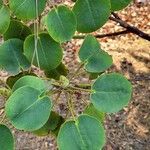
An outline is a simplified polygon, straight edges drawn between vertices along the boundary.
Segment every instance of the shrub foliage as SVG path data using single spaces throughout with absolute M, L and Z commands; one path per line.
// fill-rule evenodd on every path
M 4 1 L 0 0 L 0 32 L 4 41 L 0 47 L 0 69 L 7 71 L 9 76 L 6 82 L 7 100 L 4 107 L 5 113 L 0 125 L 0 149 L 7 150 L 13 150 L 15 146 L 13 136 L 8 127 L 4 123 L 6 118 L 16 129 L 31 132 L 42 137 L 51 133 L 57 137 L 57 142 L 59 150 L 98 150 L 102 149 L 106 142 L 105 131 L 103 126 L 106 114 L 117 112 L 127 105 L 131 98 L 132 90 L 131 84 L 123 75 L 116 73 L 108 73 L 107 69 L 111 67 L 113 60 L 111 56 L 106 51 L 102 49 L 99 42 L 91 33 L 102 27 L 108 20 L 112 12 L 122 9 L 132 1 L 130 0 L 75 0 L 72 9 L 65 5 L 53 6 L 46 15 L 42 14 L 46 6 L 47 0 L 14 0 Z M 73 74 L 69 72 L 63 61 L 63 48 L 62 44 L 73 39 L 76 32 L 86 34 L 86 36 L 78 52 L 79 62 L 79 68 Z M 87 101 L 85 110 L 80 114 L 76 114 L 73 105 L 72 95 L 78 93 L 89 92 L 89 101 Z M 58 98 L 62 93 L 65 94 L 71 116 L 64 118 L 56 112 L 55 107 L 58 103 Z M 81 68 L 86 72 L 91 84 L 77 84 L 73 82 L 78 76 Z M 46 74 L 42 77 L 39 77 L 33 72 L 32 65 L 42 70 Z M 56 94 L 59 96 L 54 96 Z

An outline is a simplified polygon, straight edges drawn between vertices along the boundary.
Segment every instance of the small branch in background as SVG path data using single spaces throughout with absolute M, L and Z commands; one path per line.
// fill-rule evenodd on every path
M 127 34 L 131 32 L 127 30 L 124 30 L 122 31 L 111 33 L 105 34 L 101 34 L 93 35 L 97 38 L 101 38 L 108 37 L 116 36 L 124 34 Z M 86 35 L 76 35 L 72 38 L 75 39 L 84 39 Z
M 0 110 L 5 108 L 5 106 L 1 106 L 3 107 L 0 107 Z
M 109 19 L 118 23 L 119 23 L 119 25 L 123 27 L 128 31 L 139 36 L 140 37 L 146 40 L 150 41 L 150 35 L 146 33 L 145 33 L 137 28 L 133 26 L 130 25 L 121 19 L 120 18 L 117 14 L 113 13 L 111 14 L 115 17 L 109 17 Z
M 112 15 L 114 16 L 109 17 L 109 19 L 118 23 L 119 23 L 120 26 L 126 29 L 126 30 L 121 31 L 112 33 L 104 34 L 99 34 L 93 35 L 97 38 L 102 38 L 116 36 L 125 34 L 132 33 L 139 36 L 140 37 L 146 40 L 150 41 L 150 35 L 146 33 L 145 33 L 137 28 L 133 26 L 130 25 L 121 19 L 117 14 L 113 12 Z M 84 39 L 86 35 L 76 35 L 72 38 L 75 39 Z

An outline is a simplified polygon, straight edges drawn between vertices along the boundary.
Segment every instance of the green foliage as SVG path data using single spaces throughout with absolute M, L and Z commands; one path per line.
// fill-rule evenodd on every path
M 128 5 L 130 4 L 128 3 L 132 3 L 130 2 L 134 0 L 111 0 L 111 9 L 112 11 L 116 11 L 120 10 L 124 8 Z
M 34 35 L 31 35 L 27 37 L 24 43 L 24 53 L 27 58 L 31 63 L 33 59 L 33 64 L 38 67 L 39 67 L 44 70 L 47 71 L 57 68 L 59 65 L 61 63 L 63 54 L 62 49 L 59 43 L 55 42 L 48 34 L 44 33 L 40 33 L 39 35 L 37 47 L 37 51 L 35 53 Z
M 5 114 L 0 121 L 0 149 L 5 150 L 14 150 L 14 142 L 13 137 L 9 129 L 4 125 L 6 117 L 16 129 L 27 131 L 39 136 L 46 136 L 50 134 L 56 135 L 59 150 L 99 150 L 103 148 L 106 140 L 103 124 L 107 113 L 113 113 L 119 111 L 128 104 L 132 94 L 132 90 L 131 83 L 124 77 L 117 73 L 108 73 L 106 69 L 110 68 L 113 62 L 112 57 L 104 50 L 102 50 L 100 43 L 93 35 L 87 34 L 78 52 L 79 62 L 77 69 L 71 68 L 71 72 L 68 70 L 63 61 L 63 50 L 65 43 L 76 37 L 80 36 L 80 33 L 90 33 L 95 31 L 102 27 L 108 20 L 111 12 L 119 10 L 126 7 L 132 0 L 75 0 L 71 10 L 68 6 L 61 5 L 57 6 L 52 5 L 52 7 L 47 14 L 43 13 L 47 0 L 9 0 L 9 2 L 0 0 L 0 33 L 3 39 L 0 49 L 0 68 L 8 72 L 9 76 L 6 82 L 6 86 L 0 92 L 0 94 L 4 94 L 8 99 L 4 107 Z M 64 118 L 55 112 L 58 107 L 60 97 L 67 102 L 67 109 L 69 111 Z M 74 96 L 80 101 L 83 100 L 86 106 L 81 115 L 77 114 L 73 104 Z M 77 78 L 85 73 L 88 74 L 89 83 L 76 83 Z M 82 91 L 90 94 L 90 103 L 81 98 Z M 44 71 L 37 75 L 33 65 L 39 70 Z M 95 79 L 94 83 L 89 81 Z M 61 94 L 65 95 L 66 101 L 64 98 Z M 74 33 L 79 35 L 74 37 Z
M 9 26 L 10 22 L 10 12 L 7 6 L 2 6 L 0 9 L 0 20 L 1 18 L 0 25 L 0 34 L 4 34 L 7 30 Z
M 109 68 L 112 64 L 112 57 L 107 53 L 101 49 L 99 44 L 98 42 L 93 36 L 89 35 L 85 38 L 85 39 L 82 46 L 81 47 L 79 51 L 79 56 L 80 60 L 84 63 L 85 70 L 88 72 L 95 73 L 99 73 L 104 71 Z
M 96 79 L 96 80 L 92 86 L 92 89 L 93 91 L 90 98 L 92 103 L 93 103 L 94 107 L 101 111 L 111 113 L 116 112 L 120 110 L 125 106 L 126 106 L 131 98 L 132 88 L 130 82 L 121 75 L 116 73 L 113 73 L 109 74 L 105 74 Z
M 4 38 L 4 40 L 12 39 L 13 38 L 17 38 L 23 40 L 25 40 L 26 37 L 31 34 L 31 29 L 25 25 L 21 22 L 17 20 L 11 20 L 10 23 L 9 27 L 6 32 L 5 32 L 3 36 Z
M 1 145 L 0 149 L 3 150 L 14 150 L 14 141 L 13 136 L 11 132 L 8 127 L 2 124 L 0 124 L 0 147 Z
M 22 77 L 28 75 L 37 76 L 33 73 L 30 73 L 26 71 L 27 72 L 22 72 L 14 76 L 11 76 L 7 78 L 6 83 L 11 89 L 16 82 L 18 80 Z
M 81 115 L 77 120 L 73 120 L 65 122 L 62 126 L 60 130 L 57 138 L 58 146 L 60 150 L 77 150 L 81 149 L 90 150 L 99 150 L 104 146 L 105 142 L 105 137 L 104 130 L 100 122 L 96 119 L 87 115 Z
M 57 68 L 52 70 L 46 71 L 45 70 L 45 74 L 48 78 L 52 79 L 59 80 L 61 75 L 66 76 L 67 76 L 68 72 L 68 70 L 64 64 L 62 62 Z
M 99 111 L 96 109 L 95 108 L 93 105 L 94 104 L 91 104 L 87 106 L 83 113 L 96 118 L 98 120 L 103 123 L 105 119 L 105 113 L 101 111 Z
M 17 81 L 12 88 L 12 90 L 13 92 L 20 88 L 24 86 L 29 86 L 38 90 L 42 93 L 42 92 L 46 91 L 47 88 L 45 82 L 39 78 L 38 77 L 26 75 L 26 76 L 23 77 L 18 80 Z
M 60 43 L 65 42 L 69 40 L 71 40 L 71 39 L 73 36 L 76 30 L 76 19 L 74 13 L 68 8 L 64 6 L 58 6 L 58 8 L 55 8 L 50 11 L 47 17 L 47 21 L 46 22 L 48 31 L 50 35 L 55 41 L 60 42 Z
M 9 39 L 0 46 L 0 58 L 1 56 L 0 63 L 0 68 L 3 69 L 12 74 L 17 74 L 21 71 L 19 70 L 27 70 L 30 66 L 30 64 L 26 58 L 23 53 L 23 42 L 19 39 Z
M 1 8 L 3 4 L 3 0 L 0 0 L 0 8 Z
M 104 25 L 108 20 L 110 13 L 110 0 L 77 0 L 73 8 L 73 12 L 75 13 L 77 20 L 77 30 L 78 32 L 87 33 L 95 31 Z
M 43 96 L 41 92 L 42 91 L 40 91 L 29 86 L 23 86 L 17 90 L 11 95 L 6 103 L 5 110 L 7 116 L 14 127 L 20 130 L 31 131 L 37 130 L 38 129 L 42 127 L 47 121 L 49 117 L 52 104 L 49 98 L 45 95 Z
M 56 132 L 58 132 L 60 127 L 62 124 L 63 122 L 64 124 L 64 118 L 63 118 L 56 113 L 52 111 L 48 120 L 44 126 L 43 126 L 39 129 L 35 131 L 33 131 L 33 133 L 39 136 L 45 136 L 51 133 L 55 135 L 59 134 Z
M 38 0 L 38 4 L 37 9 L 36 6 L 36 0 L 27 0 L 29 1 L 25 0 L 9 0 L 9 5 L 11 10 L 14 15 L 15 15 L 20 19 L 26 20 L 27 19 L 32 19 L 36 18 L 37 15 L 36 14 L 37 12 L 38 16 L 41 14 L 45 7 L 46 3 L 47 0 L 44 0 L 40 1 Z

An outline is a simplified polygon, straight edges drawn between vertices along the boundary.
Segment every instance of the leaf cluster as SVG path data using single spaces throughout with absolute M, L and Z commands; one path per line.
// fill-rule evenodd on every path
M 130 82 L 123 76 L 117 73 L 107 73 L 107 69 L 111 67 L 113 60 L 111 56 L 106 51 L 102 49 L 99 42 L 91 33 L 102 27 L 108 20 L 111 12 L 120 10 L 127 6 L 132 0 L 74 0 L 73 8 L 64 5 L 54 6 L 47 14 L 43 16 L 43 12 L 46 6 L 47 0 L 9 0 L 8 2 L 0 0 L 0 32 L 4 41 L 0 47 L 0 69 L 7 71 L 10 75 L 6 82 L 8 94 L 6 103 L 4 107 L 6 117 L 16 129 L 31 132 L 39 136 L 45 136 L 53 133 L 57 138 L 58 148 L 61 150 L 97 150 L 102 149 L 106 142 L 105 131 L 103 126 L 106 114 L 113 113 L 119 111 L 128 104 L 132 94 L 132 87 Z M 79 66 L 75 72 L 71 74 L 63 61 L 63 48 L 62 44 L 72 39 L 77 32 L 87 34 L 78 52 L 79 62 Z M 13 150 L 15 146 L 13 136 L 8 127 L 4 125 L 5 115 L 0 124 L 0 145 L 2 150 Z M 73 105 L 73 95 L 85 93 L 89 93 L 89 101 L 86 101 L 86 107 L 82 114 L 76 114 Z M 71 115 L 70 117 L 63 117 L 55 111 L 55 107 L 58 103 L 59 98 L 62 94 L 66 95 L 67 105 Z M 87 74 L 91 84 L 78 84 L 74 83 L 74 79 L 79 77 L 81 69 Z M 44 76 L 40 77 L 33 72 L 32 65 L 44 71 Z

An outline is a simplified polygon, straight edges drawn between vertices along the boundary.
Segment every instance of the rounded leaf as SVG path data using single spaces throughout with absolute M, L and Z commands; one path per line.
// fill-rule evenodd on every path
M 53 133 L 54 132 L 59 128 L 60 128 L 60 126 L 64 121 L 64 119 L 56 113 L 52 111 L 48 120 L 45 125 L 41 128 L 35 131 L 33 131 L 33 133 L 39 136 L 45 136 L 49 134 L 49 133 Z
M 0 9 L 0 34 L 4 34 L 7 30 L 9 26 L 10 22 L 10 12 L 7 6 L 2 6 Z
M 77 0 L 73 8 L 73 12 L 75 13 L 77 20 L 77 31 L 84 33 L 87 33 L 95 31 L 101 27 L 108 21 L 110 14 L 111 5 L 110 4 L 110 0 Z
M 57 139 L 59 150 L 77 150 L 81 149 L 86 150 L 99 150 L 104 146 L 105 142 L 105 135 L 104 130 L 100 122 L 96 119 L 87 115 L 82 115 L 75 121 L 68 121 L 64 123 L 60 129 Z
M 30 66 L 30 64 L 27 59 L 23 54 L 23 41 L 22 41 L 19 39 L 12 39 L 5 41 L 0 47 L 0 68 L 3 69 L 12 74 L 16 74 L 15 75 L 19 73 L 21 69 L 22 70 L 27 70 Z
M 68 72 L 68 70 L 64 64 L 62 62 L 57 68 L 52 70 L 46 71 L 45 72 L 46 77 L 56 79 L 54 80 L 59 80 L 61 75 L 66 76 L 67 76 Z
M 28 19 L 32 19 L 36 18 L 36 11 L 39 11 L 38 12 L 38 15 L 40 15 L 44 9 L 45 8 L 46 2 L 48 0 L 38 0 L 37 3 L 38 1 L 38 6 L 37 10 L 36 10 L 36 0 L 9 0 L 9 5 L 11 10 L 13 14 L 17 16 L 17 18 L 24 19 L 22 20 Z
M 110 0 L 111 2 L 111 10 L 113 11 L 117 11 L 122 9 L 128 6 L 130 4 L 128 3 L 132 3 L 130 2 L 134 0 Z
M 91 95 L 90 99 L 96 109 L 97 109 L 104 112 L 112 113 L 116 112 L 120 110 L 125 106 L 126 106 L 131 98 L 132 92 L 132 88 L 131 84 L 126 78 L 119 74 L 115 73 L 110 73 L 112 74 L 105 74 L 100 76 L 95 82 L 92 87 L 93 92 Z
M 76 24 L 76 19 L 74 13 L 68 8 L 64 6 L 58 6 L 58 7 L 51 10 L 48 15 L 47 18 L 46 25 L 47 23 L 47 29 L 51 37 L 56 41 L 61 43 L 64 42 L 69 41 L 73 36 L 76 30 L 77 22 Z
M 27 37 L 24 43 L 24 53 L 31 63 L 33 59 L 33 64 L 41 69 L 46 70 L 50 70 L 54 69 L 58 67 L 62 60 L 63 54 L 62 49 L 59 43 L 55 42 L 47 33 L 40 33 L 38 39 L 37 52 L 35 52 L 35 46 L 34 39 L 34 35 L 31 35 Z M 33 58 L 34 56 L 34 60 Z M 38 65 L 39 63 L 39 67 Z
M 36 89 L 35 89 L 31 87 L 25 86 L 23 87 L 22 87 L 17 90 L 11 95 L 6 103 L 5 108 L 6 115 L 14 127 L 20 130 L 31 131 L 37 130 L 38 129 L 42 127 L 47 121 L 50 115 L 52 104 L 50 99 L 46 96 L 41 96 L 41 92 Z
M 105 119 L 105 113 L 96 109 L 95 108 L 93 105 L 94 104 L 89 104 L 91 105 L 87 106 L 83 113 L 96 118 L 98 120 L 103 123 Z
M 100 45 L 98 40 L 92 35 L 87 35 L 85 38 L 81 47 L 78 54 L 80 59 L 82 62 L 86 61 L 89 57 L 95 53 L 99 53 L 100 49 Z
M 14 76 L 11 76 L 7 78 L 6 83 L 11 89 L 16 82 L 18 80 L 22 77 L 28 75 L 37 76 L 33 73 L 30 73 L 26 71 L 24 72 L 22 72 Z
M 3 150 L 14 150 L 14 141 L 13 136 L 11 132 L 8 127 L 2 124 L 0 124 L 0 149 Z
M 25 76 L 21 78 L 18 80 L 17 81 L 14 85 L 12 89 L 13 92 L 20 88 L 24 86 L 29 86 L 40 91 L 41 91 L 41 93 L 45 91 L 46 91 L 47 87 L 46 89 L 46 83 L 44 81 L 37 77 L 28 75 L 26 76 Z
M 17 20 L 11 20 L 9 27 L 6 32 L 5 32 L 3 36 L 5 41 L 6 40 L 13 38 L 17 38 L 22 40 L 26 40 L 25 39 L 29 34 L 31 34 L 31 32 L 30 28 L 29 28 L 21 22 Z
M 85 70 L 92 73 L 98 73 L 103 72 L 110 67 L 111 67 L 111 66 L 113 62 L 112 57 L 106 52 L 101 50 L 99 53 L 95 54 L 94 54 L 86 60 L 85 66 Z
M 99 73 L 104 71 L 109 68 L 112 64 L 113 61 L 111 56 L 106 52 L 102 50 L 101 51 L 100 45 L 98 41 L 94 36 L 90 35 L 88 35 L 85 39 L 79 51 L 79 56 L 80 60 L 84 63 L 85 70 L 90 73 Z

